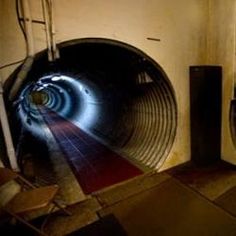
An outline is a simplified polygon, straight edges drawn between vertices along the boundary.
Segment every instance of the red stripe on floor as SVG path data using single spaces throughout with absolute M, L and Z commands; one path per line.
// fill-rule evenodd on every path
M 56 113 L 47 109 L 42 109 L 41 107 L 40 111 L 46 123 L 57 141 L 80 184 L 85 194 L 88 194 L 114 184 L 118 183 L 136 176 L 142 174 L 142 171 L 132 164 L 130 162 L 100 143 L 69 121 L 64 119 Z

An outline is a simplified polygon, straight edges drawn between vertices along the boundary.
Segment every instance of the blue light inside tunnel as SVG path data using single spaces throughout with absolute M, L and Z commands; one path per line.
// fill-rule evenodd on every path
M 102 104 L 104 105 L 102 94 L 98 87 L 93 82 L 81 77 L 76 79 L 62 74 L 50 74 L 40 78 L 36 81 L 27 85 L 22 91 L 18 99 L 15 103 L 17 107 L 17 114 L 22 124 L 22 126 L 34 135 L 43 137 L 44 133 L 44 129 L 41 128 L 46 127 L 39 112 L 38 105 L 33 102 L 30 96 L 33 91 L 42 92 L 46 94 L 47 98 L 42 105 L 47 108 L 56 112 L 64 118 L 69 120 L 87 132 L 90 132 L 90 128 L 97 122 L 99 115 L 102 111 Z

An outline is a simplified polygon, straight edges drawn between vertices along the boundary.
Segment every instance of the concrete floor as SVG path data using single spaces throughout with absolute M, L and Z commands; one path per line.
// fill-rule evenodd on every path
M 45 229 L 51 235 L 66 235 L 80 228 L 87 227 L 92 223 L 109 215 L 113 215 L 127 235 L 132 236 L 146 236 L 159 235 L 163 236 L 182 235 L 236 235 L 236 174 L 235 167 L 224 162 L 220 162 L 208 167 L 196 167 L 189 163 L 161 173 L 151 172 L 92 194 L 84 200 L 68 207 L 73 212 L 73 216 L 69 217 L 56 213 L 55 217 L 51 217 Z M 113 235 L 115 234 L 103 234 L 105 235 Z
M 121 234 L 114 228 L 115 232 L 106 233 L 102 231 L 106 228 L 100 227 L 99 235 L 120 235 L 137 236 L 148 236 L 159 235 L 164 236 L 181 235 L 236 235 L 236 167 L 221 161 L 207 167 L 196 167 L 190 163 L 182 165 L 161 173 L 151 172 L 145 174 L 107 188 L 89 195 L 82 195 L 78 189 L 74 191 L 70 187 L 71 182 L 70 178 L 63 179 L 63 173 L 61 173 L 58 183 L 64 182 L 61 186 L 61 192 L 66 194 L 66 199 L 69 204 L 68 209 L 74 214 L 71 216 L 66 216 L 57 211 L 49 218 L 45 227 L 45 232 L 52 236 L 67 235 L 73 232 L 78 231 L 74 235 L 98 235 L 97 227 L 93 227 L 94 223 L 98 222 L 110 215 L 118 222 L 123 233 Z M 63 201 L 65 195 L 61 195 Z M 77 185 L 72 185 L 75 189 Z M 28 235 L 33 235 L 31 231 Z M 110 229 L 114 226 L 111 224 Z M 88 231 L 91 227 L 93 230 Z M 82 234 L 82 231 L 87 233 Z

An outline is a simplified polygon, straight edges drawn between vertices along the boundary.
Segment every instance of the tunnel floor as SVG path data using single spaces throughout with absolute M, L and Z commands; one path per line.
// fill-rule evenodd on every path
M 50 110 L 41 107 L 39 110 L 45 122 L 52 133 L 63 153 L 67 161 L 85 194 L 89 194 L 96 191 L 142 174 L 144 172 L 121 156 L 108 148 L 83 131 L 77 126 Z

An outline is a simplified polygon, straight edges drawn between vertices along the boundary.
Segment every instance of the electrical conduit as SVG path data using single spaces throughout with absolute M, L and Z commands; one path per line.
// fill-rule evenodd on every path
M 28 73 L 30 70 L 32 66 L 34 59 L 34 52 L 35 54 L 34 47 L 34 43 L 32 25 L 32 19 L 30 11 L 30 8 L 28 0 L 22 0 L 23 16 L 24 21 L 25 29 L 27 44 L 27 56 L 24 63 L 23 64 L 11 89 L 9 96 L 9 100 L 12 101 L 14 100 L 22 84 L 26 78 Z
M 7 149 L 7 153 L 11 167 L 14 170 L 18 171 L 19 169 L 16 159 L 15 151 L 14 148 L 10 131 L 9 124 L 7 117 L 4 101 L 3 96 L 3 90 L 1 82 L 0 84 L 0 119 L 4 137 L 5 143 Z

